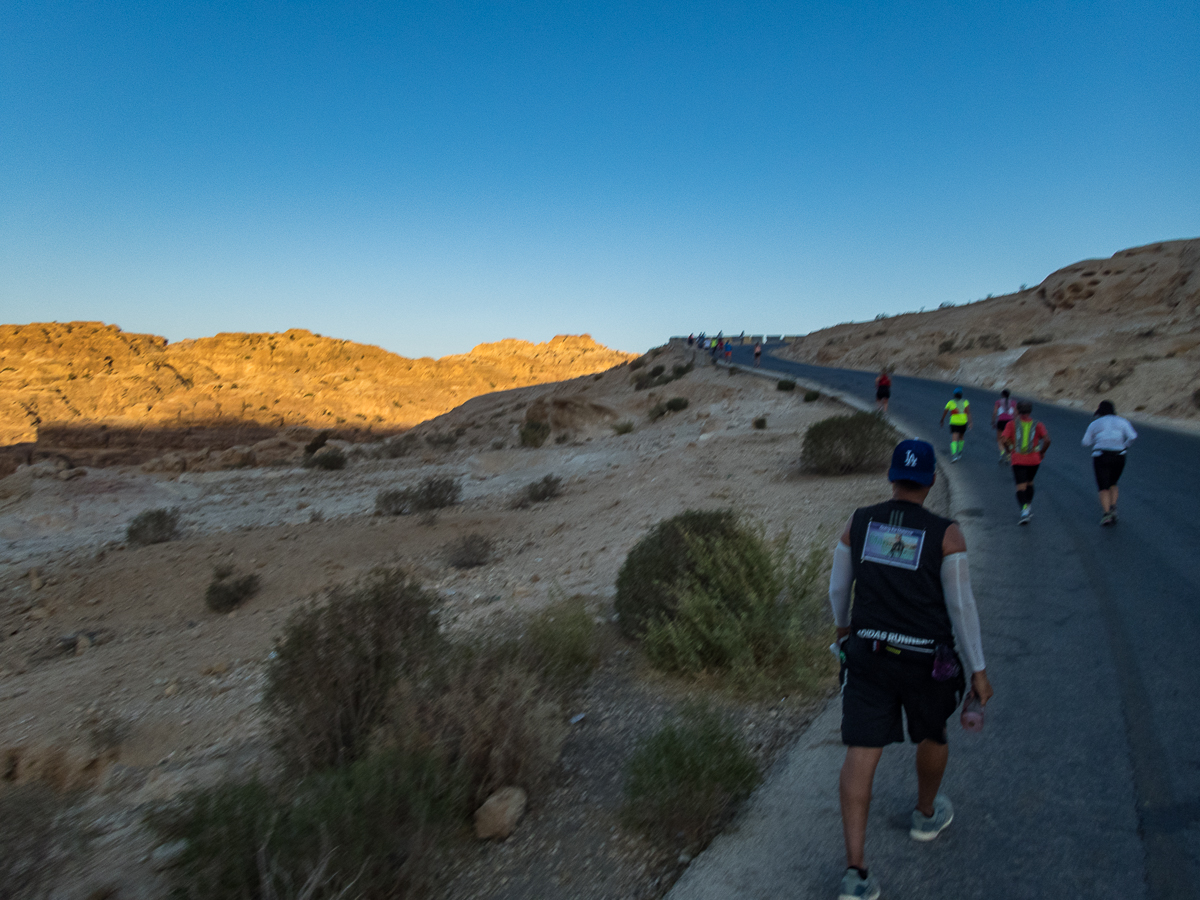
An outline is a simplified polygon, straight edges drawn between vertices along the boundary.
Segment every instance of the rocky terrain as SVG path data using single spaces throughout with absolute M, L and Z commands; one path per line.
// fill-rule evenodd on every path
M 439 594 L 447 628 L 495 630 L 564 596 L 582 596 L 599 621 L 611 621 L 615 576 L 630 547 L 655 523 L 688 508 L 737 508 L 775 534 L 790 528 L 795 549 L 832 542 L 853 507 L 885 497 L 887 485 L 879 474 L 827 479 L 798 472 L 801 440 L 809 424 L 846 410 L 835 403 L 776 390 L 774 380 L 713 368 L 674 346 L 634 373 L 626 366 L 572 380 L 482 395 L 400 437 L 374 442 L 332 442 L 349 456 L 343 471 L 306 470 L 291 464 L 217 471 L 146 471 L 140 466 L 62 469 L 49 459 L 0 480 L 0 788 L 43 782 L 57 788 L 73 840 L 54 861 L 57 899 L 162 897 L 170 859 L 143 824 L 145 812 L 191 788 L 271 765 L 260 707 L 264 665 L 287 617 L 316 593 L 383 564 L 401 564 Z M 632 747 L 687 695 L 688 685 L 650 673 L 639 651 L 612 632 L 604 663 L 572 704 L 561 774 L 550 794 L 530 797 L 530 813 L 508 841 L 464 845 L 444 876 L 445 896 L 460 898 L 659 897 L 687 860 L 631 833 L 620 825 L 622 767 Z M 813 698 L 789 697 L 731 709 L 762 760 L 767 763 L 811 713 Z M 462 486 L 462 502 L 433 517 L 373 515 L 378 492 L 412 485 L 431 475 L 455 477 Z M 204 605 L 205 588 L 218 565 L 259 575 L 262 591 L 232 614 L 215 614 Z M 139 547 L 125 542 L 125 527 L 139 511 L 177 506 L 183 534 L 170 542 Z M 447 563 L 446 545 L 469 533 L 483 533 L 495 542 L 491 563 L 463 571 Z M 562 496 L 523 508 L 512 503 L 523 487 L 548 475 L 562 478 Z M 545 422 L 551 433 L 540 448 L 520 446 L 519 429 L 530 422 Z M 631 381 L 656 369 L 683 374 L 668 384 L 635 391 Z M 687 409 L 651 418 L 652 409 L 673 397 L 688 399 Z
M 1084 260 L 1052 273 L 1039 285 L 1012 294 L 963 305 L 822 329 L 798 339 L 780 355 L 816 364 L 871 370 L 886 366 L 897 372 L 990 387 L 1008 387 L 1018 394 L 1062 401 L 1089 408 L 1107 396 L 1121 412 L 1200 420 L 1200 239 L 1165 242 L 1120 251 L 1108 259 Z
M 228 333 L 170 344 L 159 336 L 125 333 L 112 324 L 76 322 L 0 326 L 0 446 L 37 441 L 46 446 L 89 451 L 88 464 L 130 460 L 129 450 L 224 448 L 263 440 L 283 428 L 334 429 L 345 436 L 397 431 L 442 414 L 479 394 L 577 377 L 608 369 L 634 356 L 605 348 L 586 336 L 560 336 L 540 345 L 512 339 L 478 346 L 467 354 L 434 359 L 408 359 L 378 348 L 296 330 L 273 334 Z

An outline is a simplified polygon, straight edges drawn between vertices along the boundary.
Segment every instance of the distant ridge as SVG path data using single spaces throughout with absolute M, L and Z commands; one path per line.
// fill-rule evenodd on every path
M 377 432 L 402 429 L 441 414 L 480 394 L 581 376 L 614 367 L 637 355 L 604 348 L 589 336 L 558 336 L 540 345 L 513 339 L 478 345 L 470 353 L 434 359 L 408 359 L 374 346 L 324 337 L 299 328 L 280 333 L 228 333 L 170 344 L 160 336 L 126 333 L 116 326 L 95 322 L 0 325 L 0 446 L 36 440 L 39 429 L 104 425 L 120 428 L 183 428 L 235 422 L 272 428 L 301 427 Z
M 1163 242 L 1122 250 L 1110 258 L 1081 261 L 1054 272 L 1039 285 L 1011 294 L 970 304 L 823 329 L 796 340 L 782 355 L 805 362 L 867 370 L 888 366 L 897 372 L 995 388 L 1006 387 L 1025 396 L 1065 401 L 1090 409 L 1102 398 L 1112 399 L 1120 412 L 1200 419 L 1200 239 Z

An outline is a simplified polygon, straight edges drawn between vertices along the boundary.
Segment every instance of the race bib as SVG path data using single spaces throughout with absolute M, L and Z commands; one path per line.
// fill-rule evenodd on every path
M 900 527 L 873 521 L 868 524 L 861 560 L 912 570 L 918 569 L 925 534 L 923 530 Z

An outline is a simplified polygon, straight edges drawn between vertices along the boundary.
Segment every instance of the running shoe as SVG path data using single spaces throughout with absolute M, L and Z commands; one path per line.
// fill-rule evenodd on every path
M 912 826 L 910 830 L 910 837 L 917 841 L 928 842 L 936 838 L 952 821 L 954 816 L 953 807 L 948 798 L 940 794 L 935 797 L 933 805 L 933 815 L 927 818 L 917 810 L 912 811 Z
M 1106 512 L 1101 515 L 1100 526 L 1110 526 L 1115 524 L 1115 517 L 1112 512 Z
M 1026 525 L 1031 521 L 1032 515 L 1031 509 L 1029 504 L 1024 504 L 1021 509 L 1021 512 L 1018 525 Z
M 864 879 L 855 868 L 848 868 L 841 881 L 838 900 L 877 900 L 880 896 L 881 892 L 877 881 L 873 876 L 869 875 Z

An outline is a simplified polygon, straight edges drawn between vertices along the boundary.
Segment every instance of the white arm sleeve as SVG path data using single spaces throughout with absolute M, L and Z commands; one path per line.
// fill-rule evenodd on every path
M 978 615 L 970 581 L 966 551 L 944 557 L 940 574 L 947 608 L 952 624 L 957 650 L 970 675 L 985 668 Z
M 835 548 L 829 586 L 829 599 L 833 614 L 835 625 L 840 628 L 848 627 L 850 623 L 851 591 L 853 576 L 851 553 L 850 548 L 839 540 Z

